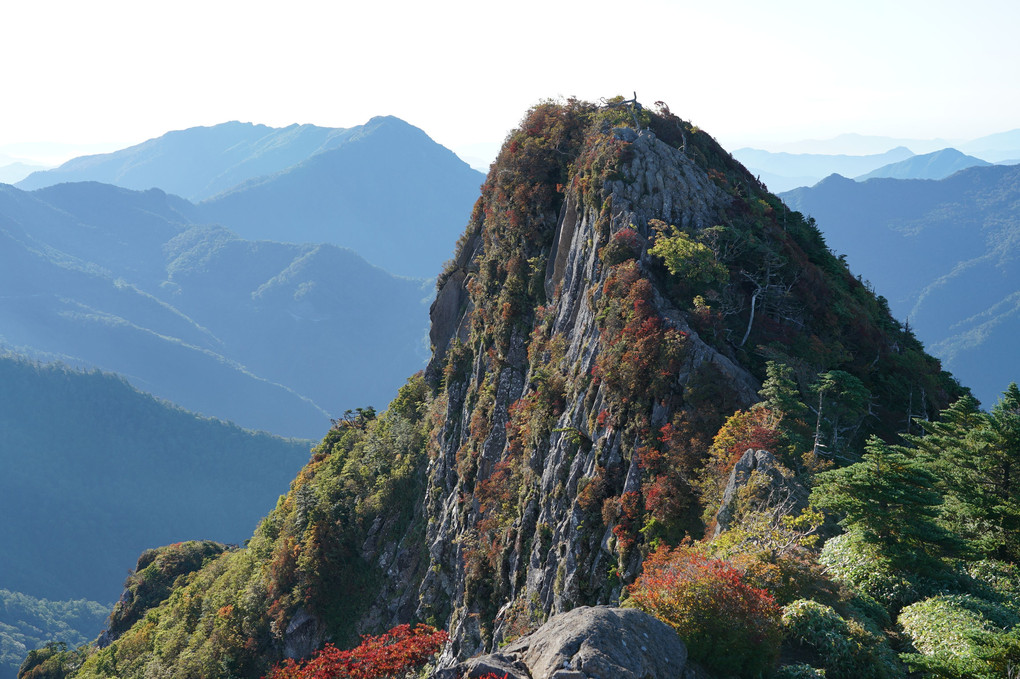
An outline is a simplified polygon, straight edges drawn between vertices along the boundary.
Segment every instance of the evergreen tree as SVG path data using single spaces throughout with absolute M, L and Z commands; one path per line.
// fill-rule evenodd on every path
M 768 361 L 766 368 L 766 377 L 758 394 L 761 399 L 761 404 L 775 411 L 782 413 L 784 417 L 799 418 L 806 417 L 807 407 L 802 403 L 797 385 L 793 378 L 793 369 L 788 365 L 774 361 Z
M 1020 389 L 1014 381 L 1007 389 L 991 413 L 992 444 L 989 471 L 989 507 L 992 519 L 999 531 L 1000 540 L 997 555 L 1001 560 L 1020 561 Z
M 849 373 L 838 369 L 819 374 L 817 382 L 811 385 L 810 390 L 818 395 L 817 409 L 812 408 L 816 416 L 816 421 L 813 453 L 817 455 L 843 457 L 870 411 L 871 394 L 860 379 Z
M 1020 389 L 1012 383 L 990 414 L 982 413 L 975 398 L 964 396 L 942 412 L 938 422 L 919 422 L 926 435 L 906 438 L 918 447 L 921 460 L 937 476 L 936 488 L 944 495 L 945 501 L 940 511 L 941 523 L 961 536 L 972 550 L 981 555 L 1011 561 L 1020 559 L 1020 422 Z
M 940 523 L 960 536 L 975 553 L 989 554 L 997 548 L 998 538 L 994 533 L 986 496 L 986 463 L 992 446 L 989 415 L 980 411 L 977 400 L 968 395 L 959 399 L 948 408 L 942 411 L 937 421 L 917 421 L 925 433 L 921 436 L 905 436 L 907 440 L 916 446 L 919 460 L 936 476 L 936 489 L 943 495 L 944 501 L 939 510 Z
M 766 378 L 758 394 L 761 400 L 754 408 L 764 408 L 777 416 L 776 434 L 777 438 L 777 450 L 770 451 L 781 456 L 784 462 L 793 468 L 798 468 L 801 462 L 800 457 L 810 449 L 811 431 L 807 421 L 808 409 L 802 401 L 798 387 L 793 378 L 793 369 L 785 364 L 769 360 L 766 367 Z M 813 469 L 815 465 L 808 460 L 808 467 Z
M 956 537 L 937 523 L 942 496 L 935 490 L 935 477 L 903 447 L 889 445 L 873 436 L 868 442 L 862 461 L 846 467 L 821 473 L 815 477 L 816 485 L 811 494 L 811 505 L 837 514 L 844 529 L 857 533 L 866 541 L 873 544 L 898 567 L 908 571 L 922 573 L 937 570 L 939 559 L 956 551 L 959 546 Z

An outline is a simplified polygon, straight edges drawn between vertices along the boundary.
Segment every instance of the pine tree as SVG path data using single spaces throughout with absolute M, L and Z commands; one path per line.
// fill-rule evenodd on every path
M 858 533 L 864 540 L 873 544 L 898 567 L 908 571 L 922 573 L 937 570 L 939 560 L 954 553 L 959 547 L 956 537 L 936 522 L 942 498 L 935 488 L 936 477 L 903 447 L 889 445 L 873 436 L 868 442 L 862 461 L 846 467 L 818 474 L 811 496 L 812 505 L 836 514 L 845 530 Z
M 936 475 L 936 487 L 946 498 L 940 512 L 941 524 L 960 535 L 977 554 L 1009 561 L 1020 560 L 1020 389 L 1012 383 L 990 414 L 979 411 L 977 400 L 964 396 L 942 412 L 937 422 L 919 422 L 925 433 L 922 437 L 906 437 L 917 447 L 921 461 Z
M 989 480 L 990 507 L 992 520 L 1000 530 L 1001 539 L 997 555 L 1001 560 L 1020 561 L 1020 389 L 1014 381 L 1007 389 L 991 413 L 991 427 L 993 440 Z
M 968 395 L 959 399 L 948 408 L 942 411 L 937 421 L 917 421 L 924 432 L 924 436 L 905 436 L 917 448 L 919 460 L 936 476 L 936 488 L 945 498 L 939 511 L 941 524 L 959 535 L 975 553 L 987 555 L 997 549 L 998 543 L 990 516 L 985 481 L 987 462 L 992 445 L 989 415 L 980 411 L 977 400 Z

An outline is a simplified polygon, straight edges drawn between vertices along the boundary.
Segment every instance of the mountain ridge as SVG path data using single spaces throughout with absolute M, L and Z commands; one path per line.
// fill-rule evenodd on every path
M 238 177 L 249 178 L 280 170 L 340 141 L 348 130 L 296 124 L 282 128 L 232 121 L 212 126 L 171 131 L 161 136 L 118 151 L 75 158 L 54 169 L 33 174 L 17 184 L 21 189 L 32 190 L 54 184 L 85 179 L 100 181 L 138 190 L 158 187 L 192 200 L 206 198 L 239 183 Z M 219 163 L 211 166 L 205 159 L 210 156 L 221 159 Z M 169 168 L 160 169 L 159 164 L 169 162 Z M 223 176 L 231 177 L 225 187 Z M 241 170 L 247 163 L 253 168 Z
M 122 377 L 97 371 L 83 372 L 58 364 L 40 364 L 6 352 L 0 354 L 0 425 L 0 452 L 5 470 L 1 495 L 5 519 L 0 525 L 8 556 L 0 567 L 0 576 L 8 587 L 29 595 L 57 600 L 80 597 L 107 602 L 115 600 L 124 570 L 123 559 L 146 548 L 183 539 L 195 532 L 227 542 L 241 542 L 251 521 L 272 506 L 272 495 L 285 489 L 287 481 L 307 458 L 308 442 L 243 430 L 232 423 L 202 417 L 131 387 Z
M 238 122 L 174 131 L 120 151 L 74 159 L 54 170 L 37 173 L 18 183 L 18 189 L 35 190 L 59 183 L 97 181 L 139 191 L 155 188 L 196 203 L 186 209 L 189 220 L 224 225 L 247 239 L 295 243 L 328 243 L 353 249 L 373 264 L 402 277 L 430 278 L 449 256 L 448 244 L 456 239 L 484 175 L 472 169 L 449 150 L 434 142 L 424 131 L 394 116 L 375 116 L 363 125 L 345 129 L 299 125 L 277 128 Z
M 797 189 L 782 195 L 791 207 L 813 214 L 826 228 L 826 238 L 832 248 L 844 254 L 850 263 L 888 296 L 891 307 L 898 316 L 908 319 L 915 333 L 946 360 L 946 364 L 966 381 L 984 403 L 994 403 L 1001 388 L 1002 375 L 1019 374 L 1020 369 L 1007 345 L 1016 326 L 1007 301 L 1020 287 L 1015 271 L 1015 196 L 1020 194 L 1020 167 L 995 165 L 967 168 L 941 180 L 879 178 L 860 183 L 833 175 L 814 187 Z M 991 311 L 1003 305 L 998 323 L 986 324 L 1000 315 Z M 994 365 L 986 362 L 987 352 L 997 357 Z
M 247 238 L 271 238 L 293 242 L 331 242 L 352 248 L 371 262 L 399 275 L 430 277 L 451 254 L 446 244 L 456 239 L 467 214 L 482 175 L 461 161 L 453 152 L 434 144 L 423 131 L 393 116 L 372 118 L 341 147 L 326 150 L 272 175 L 252 179 L 230 191 L 203 201 L 199 206 L 207 220 L 222 223 Z M 346 177 L 344 182 L 332 182 L 333 177 Z M 418 150 L 410 157 L 406 149 Z
M 206 226 L 192 203 L 157 189 L 139 192 L 97 183 L 71 183 L 27 193 L 11 186 L 0 189 L 0 239 L 8 243 L 1 253 L 5 294 L 0 300 L 3 344 L 40 357 L 49 355 L 130 375 L 135 385 L 198 411 L 283 434 L 311 436 L 329 424 L 330 411 L 363 405 L 362 397 L 379 403 L 389 399 L 404 375 L 423 364 L 429 282 L 396 277 L 366 262 L 355 253 L 332 245 L 291 245 L 243 240 L 225 228 Z M 383 371 L 340 362 L 319 366 L 333 351 L 326 337 L 352 352 L 390 358 Z M 278 346 L 304 347 L 300 352 L 278 352 Z M 207 386 L 196 391 L 189 378 Z
M 797 154 L 785 152 L 772 152 L 749 148 L 736 149 L 732 155 L 752 172 L 761 177 L 764 183 L 773 187 L 774 191 L 785 191 L 799 186 L 812 185 L 825 176 L 836 173 L 849 177 L 860 175 L 890 164 L 908 159 L 914 155 L 909 148 L 898 146 L 882 153 L 863 155 L 835 154 Z
M 875 178 L 919 179 L 941 179 L 947 177 L 956 172 L 974 166 L 984 166 L 992 164 L 979 158 L 967 155 L 953 148 L 947 148 L 927 154 L 917 155 L 910 158 L 878 168 L 860 176 L 854 177 L 855 181 L 864 181 Z

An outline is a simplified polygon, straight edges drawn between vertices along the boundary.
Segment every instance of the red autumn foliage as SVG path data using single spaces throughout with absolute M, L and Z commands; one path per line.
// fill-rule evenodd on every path
M 631 596 L 638 606 L 672 626 L 688 646 L 691 657 L 723 675 L 738 674 L 748 677 L 766 670 L 772 664 L 781 634 L 779 623 L 781 610 L 771 594 L 744 581 L 741 572 L 725 561 L 709 558 L 687 545 L 672 549 L 662 546 L 644 561 L 642 575 L 628 588 Z
M 616 537 L 620 551 L 625 552 L 632 548 L 636 542 L 638 531 L 640 527 L 641 511 L 641 493 L 631 491 L 623 494 L 619 500 L 619 506 L 620 512 L 617 525 L 613 527 L 613 532 Z
M 298 662 L 288 659 L 274 668 L 264 679 L 387 679 L 404 676 L 408 671 L 419 668 L 431 659 L 448 640 L 448 633 L 426 625 L 419 625 L 413 628 L 406 624 L 395 627 L 380 636 L 364 636 L 362 644 L 353 649 L 342 651 L 330 644 L 323 648 L 311 659 L 305 662 Z
M 479 504 L 479 509 L 482 515 L 475 526 L 478 539 L 478 549 L 472 553 L 465 548 L 465 555 L 473 558 L 484 557 L 493 571 L 498 570 L 498 565 L 504 546 L 509 539 L 509 535 L 516 512 L 516 505 L 522 477 L 519 457 L 511 456 L 496 464 L 490 476 L 478 484 L 475 493 L 475 497 Z
M 627 227 L 612 235 L 608 243 L 600 249 L 599 256 L 605 266 L 614 266 L 630 259 L 634 259 L 642 253 L 638 234 L 633 228 Z
M 712 464 L 722 465 L 721 474 L 727 475 L 747 449 L 776 451 L 780 440 L 779 423 L 782 416 L 767 407 L 756 407 L 749 410 L 736 412 L 730 416 L 716 435 L 712 445 Z
M 592 372 L 593 376 L 600 378 L 613 395 L 624 403 L 649 396 L 660 396 L 666 393 L 679 367 L 686 333 L 669 326 L 655 312 L 653 287 L 648 279 L 642 276 L 638 264 L 632 259 L 613 268 L 604 285 L 597 318 L 603 337 L 604 347 Z

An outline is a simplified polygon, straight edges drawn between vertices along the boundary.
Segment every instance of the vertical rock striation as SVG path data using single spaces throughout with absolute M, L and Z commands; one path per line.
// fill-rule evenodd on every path
M 649 129 L 616 128 L 590 131 L 562 186 L 557 217 L 542 216 L 534 245 L 523 254 L 546 261 L 539 290 L 546 304 L 524 317 L 537 325 L 531 333 L 524 323 L 513 325 L 504 348 L 487 344 L 486 327 L 470 315 L 485 307 L 487 291 L 476 282 L 487 260 L 483 249 L 462 250 L 433 307 L 433 341 L 441 340 L 428 371 L 445 398 L 445 414 L 429 469 L 425 512 L 429 517 L 426 539 L 430 563 L 421 587 L 419 618 L 448 619 L 457 656 L 471 656 L 515 635 L 529 622 L 582 605 L 604 604 L 618 600 L 622 586 L 638 573 L 639 552 L 623 547 L 613 530 L 620 523 L 598 517 L 603 505 L 640 491 L 642 471 L 636 450 L 650 434 L 669 423 L 675 411 L 692 406 L 686 392 L 693 374 L 710 374 L 744 407 L 755 401 L 759 383 L 749 371 L 701 339 L 685 317 L 657 288 L 651 290 L 652 314 L 683 336 L 683 352 L 661 393 L 639 395 L 636 402 L 620 397 L 606 381 L 592 380 L 605 346 L 598 316 L 603 290 L 615 270 L 602 250 L 619 234 L 632 231 L 634 268 L 646 281 L 652 267 L 650 223 L 655 220 L 696 231 L 723 221 L 732 201 L 685 152 L 665 142 Z M 531 422 L 522 444 L 518 413 L 538 401 L 554 379 L 562 389 L 560 400 L 539 417 L 549 418 L 544 428 Z M 480 201 L 483 214 L 468 229 L 491 230 L 497 207 L 488 192 Z M 499 501 L 510 505 L 494 508 L 488 481 L 514 494 Z M 612 157 L 616 162 L 607 168 L 580 166 L 585 157 Z M 592 498 L 583 494 L 594 483 L 600 486 Z M 509 462 L 521 468 L 502 475 Z M 457 299 L 460 315 L 449 313 Z

